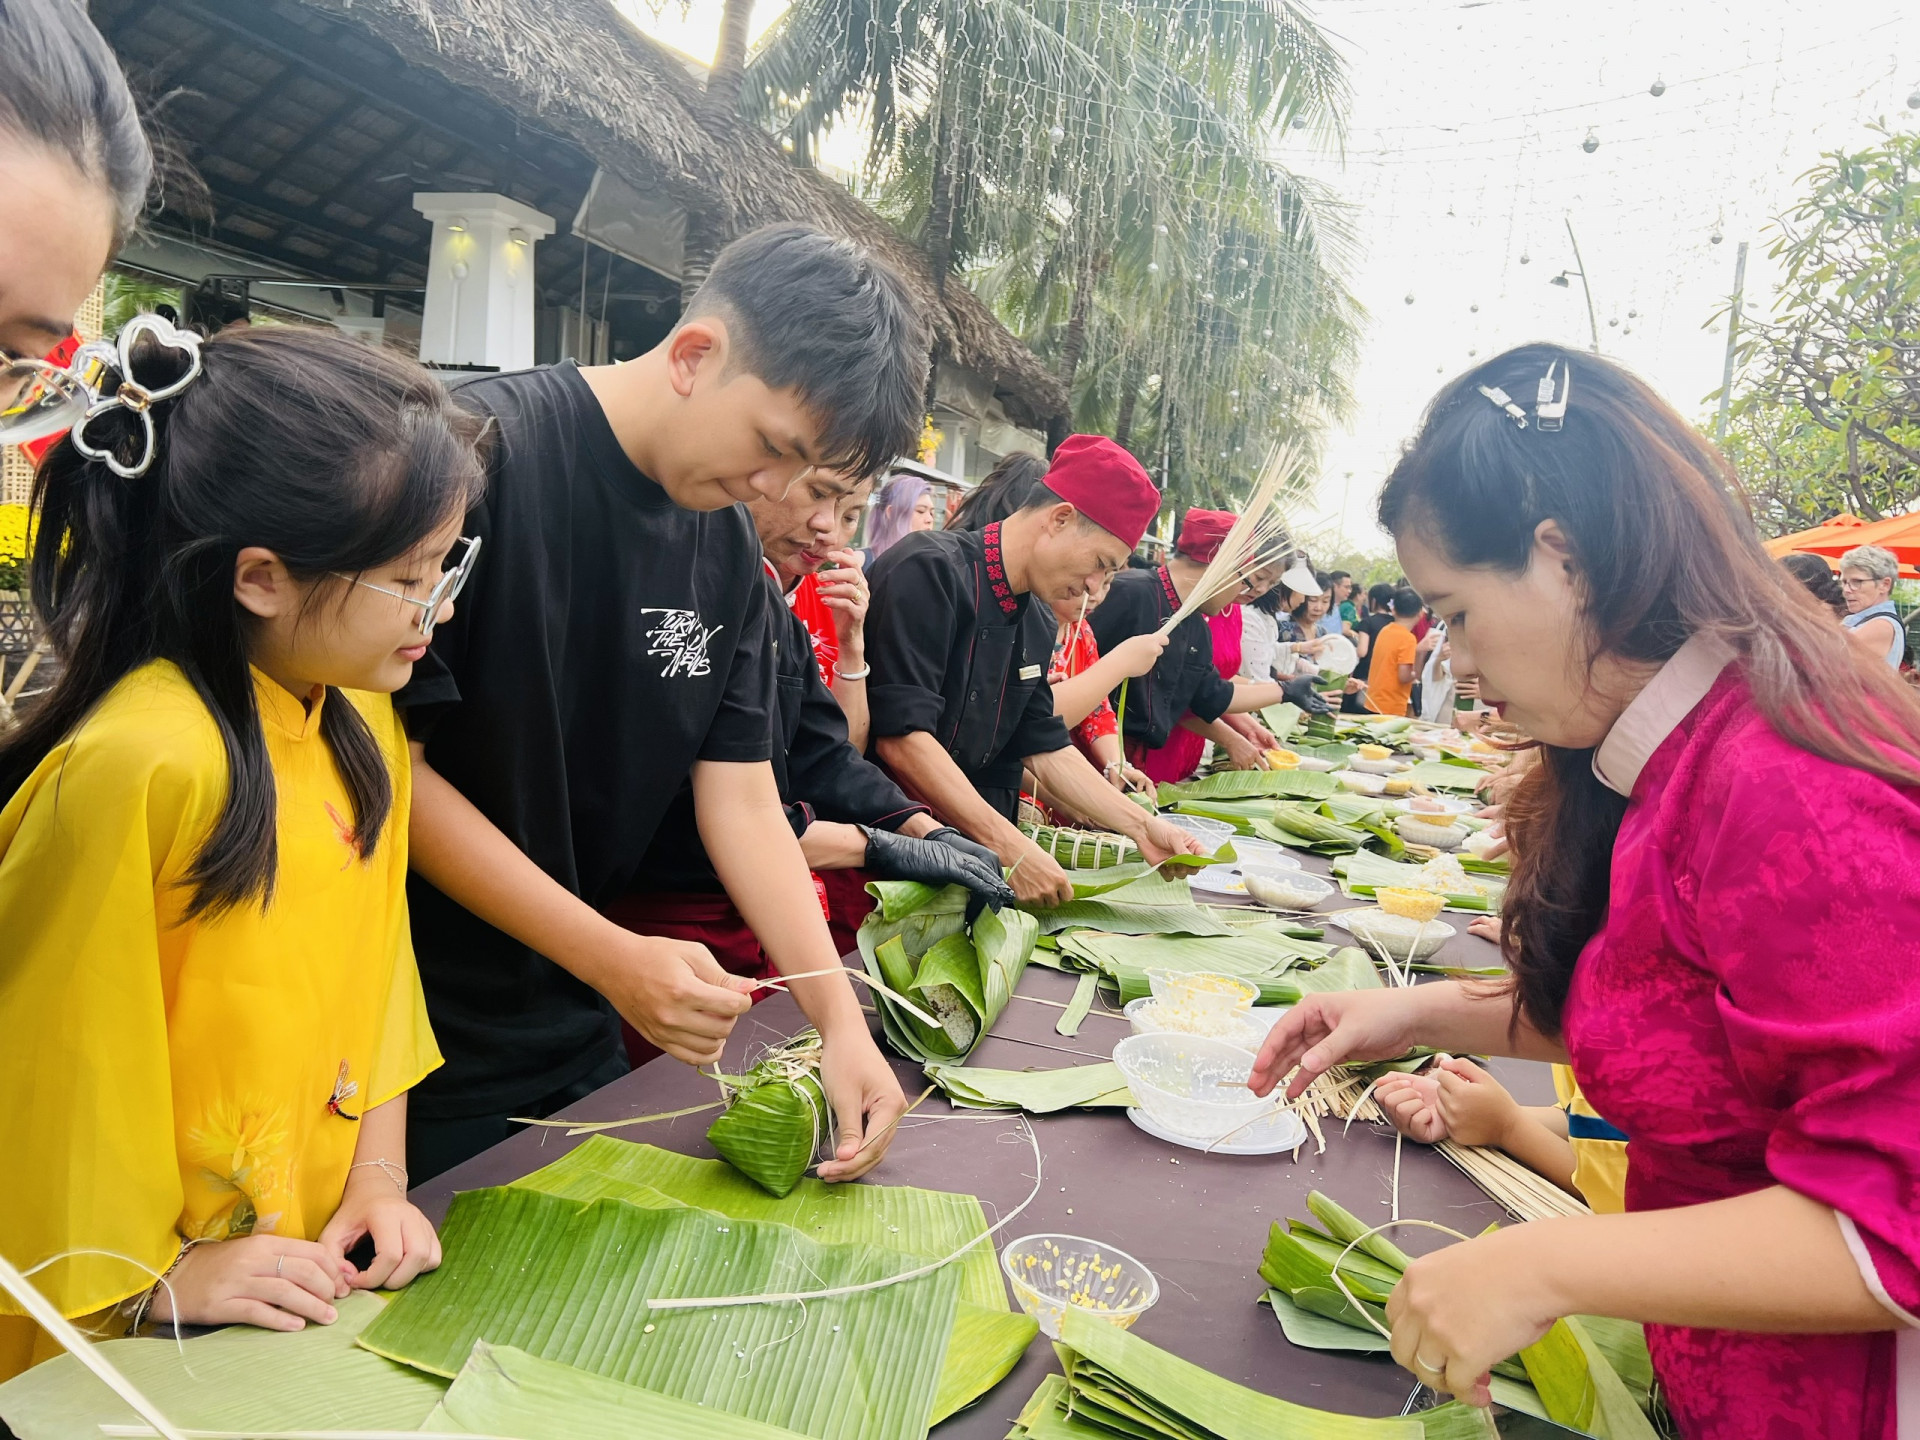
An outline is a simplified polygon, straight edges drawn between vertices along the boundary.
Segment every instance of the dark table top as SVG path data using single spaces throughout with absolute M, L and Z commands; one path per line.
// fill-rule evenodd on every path
M 1271 1222 L 1308 1216 L 1306 1194 L 1319 1188 L 1370 1223 L 1388 1219 L 1395 1147 L 1392 1132 L 1356 1123 L 1345 1133 L 1327 1124 L 1327 1153 L 1249 1157 L 1209 1155 L 1163 1142 L 1136 1129 L 1119 1109 L 1034 1117 L 1044 1177 L 1035 1202 L 993 1244 L 1036 1232 L 1071 1232 L 1115 1245 L 1143 1261 L 1161 1282 L 1161 1299 L 1135 1326 L 1140 1337 L 1237 1382 L 1295 1402 L 1361 1415 L 1399 1415 L 1413 1388 L 1412 1378 L 1386 1358 L 1304 1350 L 1287 1343 L 1269 1309 L 1255 1304 L 1266 1288 L 1256 1273 Z M 1032 1153 L 1013 1114 L 954 1111 L 938 1093 L 900 1125 L 885 1161 L 868 1180 L 977 1194 L 995 1221 L 1033 1190 Z M 1054 1032 L 1061 1009 L 1017 998 L 968 1062 L 989 1069 L 1050 1069 L 1101 1061 L 1130 1030 L 1103 996 L 1074 1038 Z M 1400 1160 L 1401 1215 L 1436 1220 L 1467 1234 L 1512 1218 L 1437 1153 L 1407 1141 Z M 716 1098 L 712 1080 L 663 1057 L 583 1100 L 562 1115 L 594 1122 L 669 1111 Z M 582 1142 L 555 1128 L 528 1130 L 420 1187 L 413 1196 L 437 1223 L 455 1191 L 505 1183 L 548 1163 Z M 977 1404 L 938 1427 L 940 1440 L 998 1440 L 1056 1359 L 1043 1335 L 1011 1375 Z M 802 1016 L 789 997 L 763 1000 L 737 1027 L 727 1049 L 727 1064 L 802 1027 Z M 613 1131 L 613 1135 L 703 1157 L 714 1154 L 704 1137 L 712 1112 Z M 1552 1103 L 1547 1068 L 1525 1062 L 1496 1062 L 1496 1071 L 1525 1103 Z M 1441 957 L 1469 967 L 1498 964 L 1495 947 L 1465 933 L 1465 916 L 1446 915 L 1459 933 Z M 1018 986 L 1018 995 L 1063 1003 L 1072 993 L 1074 978 L 1034 965 Z M 1410 1227 L 1393 1238 L 1415 1254 L 1445 1242 L 1432 1232 Z M 912 1097 L 927 1084 L 914 1066 L 895 1060 L 903 1088 Z M 1337 894 L 1322 909 L 1353 904 Z

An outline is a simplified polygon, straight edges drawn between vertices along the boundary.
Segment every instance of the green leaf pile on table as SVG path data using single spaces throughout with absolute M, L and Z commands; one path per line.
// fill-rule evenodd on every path
M 1308 1197 L 1314 1221 L 1274 1222 L 1258 1271 L 1269 1287 L 1262 1301 L 1272 1308 L 1288 1341 L 1303 1348 L 1376 1353 L 1387 1352 L 1385 1303 L 1412 1259 L 1383 1234 L 1369 1234 L 1367 1225 L 1317 1190 Z M 1543 1340 L 1493 1368 L 1492 1392 L 1495 1403 L 1584 1431 L 1603 1440 L 1654 1440 L 1659 1405 L 1652 1392 L 1653 1374 L 1642 1327 L 1630 1322 L 1582 1315 L 1558 1321 Z
M 1070 1310 L 1063 1320 L 1061 1340 L 1055 1347 L 1065 1373 L 1047 1377 L 1022 1411 L 1008 1440 L 1271 1440 L 1497 1440 L 1489 1413 L 1452 1402 L 1404 1419 L 1371 1419 L 1312 1409 L 1234 1384 L 1084 1312 Z
M 970 926 L 967 920 L 968 893 L 959 885 L 938 889 L 912 881 L 877 881 L 867 886 L 877 905 L 857 932 L 856 941 L 868 975 L 916 1004 L 941 1022 L 938 1027 L 928 1025 L 878 989 L 873 992 L 886 1038 L 898 1053 L 925 1063 L 963 1059 L 977 1045 L 1004 1010 L 1032 954 L 1039 927 L 1033 916 L 1013 908 L 982 911 Z M 1087 874 L 1112 877 L 1116 870 L 1094 870 Z
M 1030 1317 L 1011 1312 L 988 1240 L 921 1278 L 834 1299 L 716 1309 L 654 1310 L 651 1300 L 817 1290 L 887 1278 L 947 1257 L 988 1229 L 979 1201 L 971 1196 L 899 1187 L 802 1182 L 784 1199 L 773 1198 L 727 1165 L 597 1136 L 516 1184 L 458 1194 L 442 1228 L 445 1262 L 384 1305 L 373 1295 L 350 1296 L 338 1324 L 287 1335 L 238 1328 L 175 1345 L 150 1338 L 110 1342 L 107 1351 L 178 1424 L 208 1430 L 417 1429 L 433 1410 L 442 1429 L 508 1436 L 715 1435 L 724 1440 L 773 1440 L 788 1433 L 823 1440 L 920 1440 L 930 1425 L 976 1399 L 1011 1370 L 1038 1330 Z M 23 1440 L 97 1440 L 99 1423 L 138 1424 L 138 1417 L 68 1356 L 57 1358 L 0 1387 L 0 1409 Z M 506 1404 L 522 1380 L 541 1400 L 531 1411 Z M 632 1415 L 626 1429 L 601 1426 L 609 1407 Z

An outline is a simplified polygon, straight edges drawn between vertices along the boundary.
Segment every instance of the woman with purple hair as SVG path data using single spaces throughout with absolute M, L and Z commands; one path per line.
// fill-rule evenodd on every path
M 869 543 L 864 551 L 868 566 L 889 548 L 910 533 L 934 529 L 934 499 L 925 478 L 909 473 L 900 473 L 892 477 L 882 490 L 870 522 Z

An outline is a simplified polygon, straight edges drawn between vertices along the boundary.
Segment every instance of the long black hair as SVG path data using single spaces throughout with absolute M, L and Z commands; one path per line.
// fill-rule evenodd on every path
M 77 0 L 0 0 L 0 134 L 22 138 L 68 159 L 80 173 L 102 185 L 114 203 L 116 248 L 139 219 L 153 177 L 153 155 L 119 64 Z
M 402 557 L 479 499 L 483 484 L 478 419 L 454 407 L 439 383 L 420 367 L 329 330 L 234 327 L 204 343 L 204 373 L 174 399 L 153 406 L 157 453 L 146 474 L 124 480 L 64 439 L 46 455 L 34 483 L 39 520 L 32 562 L 32 593 L 63 666 L 61 678 L 18 729 L 0 744 L 0 794 L 12 794 L 125 675 L 156 658 L 175 662 L 206 705 L 220 733 L 228 762 L 228 788 L 221 814 L 188 871 L 190 918 L 271 899 L 277 865 L 275 784 L 257 711 L 248 642 L 254 619 L 233 596 L 237 554 L 250 545 L 272 550 L 298 582 L 316 581 L 308 603 L 353 575 Z M 353 802 L 360 853 L 372 854 L 391 806 L 391 784 L 381 751 L 353 704 L 329 689 L 320 728 Z M 151 390 L 184 374 L 186 355 L 147 335 L 134 350 L 132 378 Z M 96 446 L 115 443 L 123 464 L 137 463 L 141 439 L 136 417 L 122 410 L 93 422 L 86 436 Z
M 1025 507 L 1041 486 L 1048 468 L 1046 462 L 1026 453 L 1016 451 L 1002 458 L 973 490 L 968 492 L 946 528 L 953 530 L 982 531 L 989 523 L 1004 520 Z
M 1803 750 L 1903 785 L 1920 784 L 1920 707 L 1888 666 L 1860 655 L 1795 579 L 1765 555 L 1734 472 L 1724 457 L 1647 385 L 1620 366 L 1586 353 L 1538 343 L 1509 351 L 1451 381 L 1430 404 L 1416 438 L 1388 479 L 1379 499 L 1379 523 L 1395 536 L 1415 532 L 1456 566 L 1518 576 L 1530 565 L 1538 525 L 1551 517 L 1565 534 L 1578 570 L 1588 653 L 1658 665 L 1696 634 L 1714 637 L 1736 655 L 1755 704 L 1778 734 Z M 1612 847 L 1628 803 L 1594 777 L 1591 750 L 1544 746 L 1507 806 L 1514 865 L 1505 903 L 1504 943 L 1522 1011 L 1542 1033 L 1557 1033 L 1577 956 L 1606 916 Z M 1517 397 L 1533 396 L 1551 365 L 1573 379 L 1562 431 L 1520 426 L 1482 387 Z

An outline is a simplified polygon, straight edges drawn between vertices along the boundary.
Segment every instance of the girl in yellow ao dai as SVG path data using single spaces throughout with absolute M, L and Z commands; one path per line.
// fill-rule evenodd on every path
M 402 1284 L 440 1258 L 432 1227 L 405 1198 L 405 1091 L 439 1063 L 410 946 L 405 900 L 409 774 L 406 741 L 391 703 L 466 571 L 443 572 L 479 487 L 473 427 L 424 371 L 342 337 L 284 329 L 228 332 L 205 343 L 143 318 L 120 343 L 135 405 L 109 408 L 50 453 L 43 466 L 34 592 L 66 666 L 56 687 L 0 750 L 0 1018 L 0 1149 L 12 1180 L 0 1190 L 4 1250 L 65 1314 L 111 1334 L 148 1303 L 155 1318 L 293 1329 L 330 1321 L 350 1288 Z M 51 1341 L 9 1303 L 0 1307 L 0 1379 L 53 1352 Z M 376 1258 L 361 1270 L 345 1254 L 370 1235 Z

